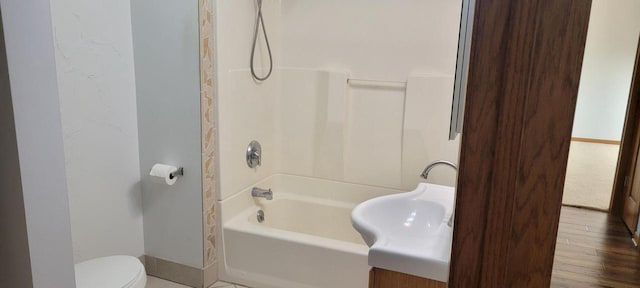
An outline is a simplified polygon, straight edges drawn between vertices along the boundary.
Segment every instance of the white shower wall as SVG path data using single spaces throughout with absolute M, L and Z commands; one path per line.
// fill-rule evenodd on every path
M 401 189 L 413 189 L 421 179 L 418 175 L 429 161 L 441 159 L 457 161 L 458 141 L 448 141 L 448 136 L 460 10 L 459 1 L 371 1 L 359 0 L 339 1 L 285 0 L 264 2 L 264 13 L 276 67 L 273 77 L 258 86 L 250 77 L 248 69 L 254 21 L 254 0 L 217 0 L 218 77 L 221 197 L 225 198 L 273 173 L 283 173 Z M 249 170 L 244 161 L 245 146 L 254 138 L 263 144 L 263 167 Z M 406 88 L 388 88 L 348 85 L 347 78 L 408 82 Z M 449 185 L 455 185 L 455 172 L 445 169 L 435 169 L 429 181 Z
M 452 77 L 443 75 L 413 75 L 407 78 L 407 88 L 385 88 L 347 85 L 348 72 L 294 69 L 281 69 L 280 74 L 284 80 L 276 108 L 278 163 L 277 171 L 282 173 L 407 190 L 412 189 L 422 180 L 418 175 L 429 162 L 441 159 L 457 162 L 458 141 L 448 141 L 448 127 L 451 103 L 446 97 L 452 95 Z M 430 176 L 429 182 L 455 186 L 455 173 L 448 169 L 435 169 Z
M 275 104 L 280 89 L 279 72 L 275 71 L 269 80 L 259 84 L 254 82 L 249 71 L 249 62 L 255 18 L 255 0 L 217 0 L 215 4 L 216 19 L 215 24 L 217 80 L 216 84 L 218 105 L 219 167 L 221 197 L 225 198 L 276 172 L 275 121 Z M 282 56 L 280 45 L 280 0 L 264 0 L 263 12 L 275 64 L 280 63 Z M 244 156 L 247 146 L 253 140 L 257 140 L 261 143 L 263 151 L 262 165 L 256 169 L 249 169 Z M 266 67 L 268 58 L 264 41 L 260 37 L 260 44 L 256 50 L 256 68 Z M 259 69 L 258 73 L 266 73 Z
M 281 63 L 283 67 L 325 68 L 346 69 L 355 77 L 386 80 L 405 81 L 410 73 L 453 75 L 455 68 L 461 1 L 419 0 L 388 1 L 383 0 L 282 0 L 282 48 Z

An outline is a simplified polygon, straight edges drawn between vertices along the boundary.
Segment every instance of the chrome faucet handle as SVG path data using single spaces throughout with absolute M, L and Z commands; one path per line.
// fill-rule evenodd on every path
M 252 141 L 251 141 L 247 148 L 246 157 L 247 164 L 249 168 L 254 168 L 257 166 L 261 166 L 261 147 L 260 143 L 254 140 Z
M 254 160 L 257 164 L 257 166 L 261 166 L 261 158 L 260 151 L 254 151 L 252 156 L 252 160 Z

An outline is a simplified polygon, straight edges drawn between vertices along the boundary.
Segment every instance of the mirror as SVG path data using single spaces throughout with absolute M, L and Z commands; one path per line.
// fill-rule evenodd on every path
M 449 140 L 455 140 L 456 136 L 462 132 L 462 122 L 466 90 L 467 79 L 473 23 L 474 10 L 475 6 L 475 0 L 463 0 L 462 4 L 460 24 L 460 29 L 458 43 L 458 48 L 456 64 L 453 99 L 449 135 Z

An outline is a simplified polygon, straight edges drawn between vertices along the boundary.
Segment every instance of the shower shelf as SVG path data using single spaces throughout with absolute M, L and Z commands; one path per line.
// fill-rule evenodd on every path
M 402 89 L 406 88 L 407 84 L 407 82 L 397 81 L 375 80 L 368 79 L 364 79 L 348 78 L 347 80 L 347 84 L 355 86 L 370 86 L 374 87 L 397 88 L 402 88 Z

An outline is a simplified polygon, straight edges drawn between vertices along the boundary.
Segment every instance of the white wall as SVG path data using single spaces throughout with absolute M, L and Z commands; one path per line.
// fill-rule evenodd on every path
M 216 52 L 218 111 L 219 160 L 220 190 L 223 198 L 238 192 L 246 187 L 275 172 L 277 158 L 275 142 L 275 105 L 280 83 L 279 71 L 275 71 L 269 80 L 259 84 L 252 80 L 249 70 L 249 63 L 255 18 L 255 0 L 217 0 L 215 4 L 216 20 L 215 24 L 216 34 Z M 280 0 L 265 0 L 263 6 L 264 19 L 276 67 L 282 58 L 280 43 Z M 247 166 L 245 158 L 246 149 L 251 140 L 260 141 L 263 151 L 262 166 L 252 169 Z M 256 67 L 266 69 L 268 56 L 263 39 L 259 38 L 259 45 L 256 51 Z M 257 73 L 265 73 L 260 69 Z
M 221 195 L 223 199 L 249 186 L 272 173 L 283 173 L 401 189 L 413 189 L 421 179 L 418 175 L 429 162 L 440 159 L 457 162 L 458 141 L 447 141 L 451 105 L 460 11 L 460 1 L 428 1 L 420 0 L 399 2 L 355 0 L 346 1 L 276 0 L 263 2 L 263 11 L 276 66 L 272 78 L 259 84 L 252 80 L 248 69 L 255 17 L 255 0 L 218 0 L 216 4 L 216 24 L 218 82 Z M 253 170 L 246 166 L 244 155 L 247 145 L 254 138 L 263 144 L 263 166 Z M 408 82 L 407 88 L 380 88 L 346 85 L 347 78 L 371 79 Z M 430 175 L 430 182 L 451 185 L 455 185 L 455 172 L 445 169 L 437 169 Z M 265 68 L 265 48 L 260 40 L 260 66 Z
M 573 131 L 573 137 L 579 137 L 612 140 L 620 141 L 623 126 L 637 46 L 640 29 L 640 1 L 634 0 L 594 0 L 592 6 L 581 77 Z
M 324 1 L 304 0 L 282 0 L 283 41 L 282 66 L 291 67 L 321 68 L 326 67 L 348 69 L 354 77 L 388 80 L 406 81 L 410 73 L 430 73 L 454 75 L 461 1 L 421 0 L 388 1 L 382 0 L 328 0 Z
M 53 22 L 61 113 L 70 204 L 74 254 L 75 262 L 106 255 L 123 254 L 139 256 L 144 253 L 139 161 L 138 156 L 138 131 L 136 113 L 136 100 L 129 0 L 107 1 L 53 0 L 51 7 Z
M 283 82 L 276 109 L 277 125 L 278 171 L 282 173 L 377 186 L 408 190 L 414 189 L 419 181 L 424 181 L 419 176 L 422 170 L 429 162 L 441 159 L 457 162 L 458 141 L 448 141 L 448 126 L 450 115 L 453 77 L 444 75 L 412 75 L 406 79 L 408 83 L 406 88 L 385 88 L 347 85 L 346 80 L 349 74 L 343 71 L 287 68 L 281 70 Z M 455 186 L 455 172 L 447 168 L 439 168 L 430 173 L 429 182 Z
M 151 256 L 198 268 L 203 268 L 203 206 L 201 161 L 200 88 L 198 1 L 150 0 L 131 1 L 135 59 L 139 131 L 140 171 L 142 178 L 144 217 L 145 254 Z M 156 162 L 184 167 L 184 175 L 172 186 L 153 183 L 148 175 L 150 169 Z
M 282 162 L 279 170 L 285 173 L 401 189 L 413 189 L 422 180 L 418 175 L 429 162 L 441 159 L 457 162 L 458 141 L 448 141 L 448 136 L 461 1 L 394 1 L 340 0 L 318 1 L 282 0 L 282 91 L 278 105 L 279 144 Z M 406 88 L 387 88 L 345 84 L 347 78 L 408 82 Z M 430 175 L 429 182 L 450 185 L 455 185 L 455 172 L 446 169 L 437 169 Z
M 31 265 L 29 257 L 29 249 L 25 213 L 25 208 L 21 180 L 20 169 L 15 169 L 20 166 L 10 86 L 3 29 L 0 22 L 0 149 L 1 153 L 0 172 L 0 218 L 0 266 L 6 269 L 0 270 L 0 287 L 33 287 L 33 281 L 31 275 Z
M 49 0 L 28 0 L 22 1 L 0 0 L 5 40 L 15 125 L 15 137 L 17 144 L 19 165 L 12 168 L 20 170 L 22 192 L 29 248 L 29 254 L 21 257 L 29 257 L 33 287 L 71 288 L 75 287 L 67 189 L 66 185 L 62 137 L 56 78 Z M 3 106 L 7 103 L 5 98 L 1 98 Z M 21 209 L 19 206 L 11 209 Z

